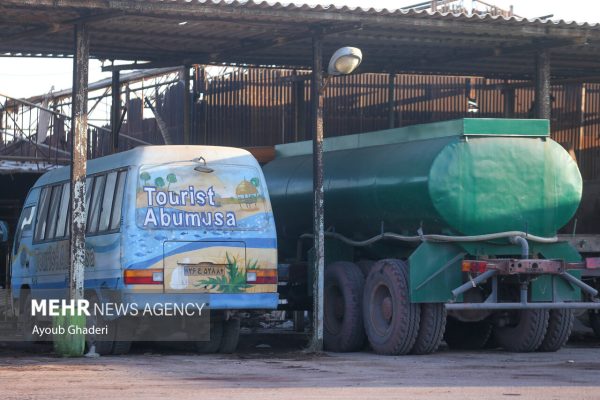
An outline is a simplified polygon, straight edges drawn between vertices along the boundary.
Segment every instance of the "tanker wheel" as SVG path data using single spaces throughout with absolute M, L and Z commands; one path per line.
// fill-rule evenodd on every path
M 446 310 L 443 303 L 424 303 L 419 305 L 421 310 L 419 329 L 416 341 L 411 351 L 412 354 L 423 355 L 435 352 L 438 348 L 443 338 L 446 324 Z
M 547 331 L 542 343 L 536 351 L 545 352 L 553 352 L 557 351 L 567 343 L 573 326 L 574 316 L 572 309 L 552 309 L 549 313 L 549 318 Z
M 196 351 L 200 353 L 216 353 L 220 348 L 223 336 L 223 320 L 211 320 L 210 325 L 210 337 L 208 341 L 196 341 L 195 344 Z
M 365 328 L 370 345 L 376 353 L 390 355 L 408 354 L 416 342 L 419 330 L 420 310 L 419 304 L 410 302 L 408 271 L 407 264 L 399 260 L 387 259 L 378 261 L 371 269 L 365 284 L 363 303 L 363 314 L 365 318 Z
M 600 310 L 589 310 L 589 312 L 588 312 L 590 324 L 596 336 L 596 337 L 600 338 Z
M 358 266 L 362 273 L 365 279 L 368 277 L 371 267 L 376 263 L 374 262 L 376 261 L 363 259 L 356 262 L 357 267 Z
M 358 266 L 350 262 L 334 262 L 325 268 L 324 311 L 324 346 L 326 350 L 338 352 L 348 352 L 360 350 L 364 346 L 365 336 L 363 324 L 362 297 L 364 285 L 364 278 Z
M 549 314 L 548 310 L 542 309 L 528 309 L 524 310 L 518 310 L 510 313 L 513 323 L 502 327 L 494 327 L 494 337 L 498 344 L 506 350 L 514 352 L 530 352 L 534 351 L 540 347 L 545 337 L 548 326 Z
M 484 348 L 489 341 L 492 331 L 492 324 L 486 319 L 474 322 L 464 322 L 449 316 L 446 322 L 446 327 L 444 335 L 444 339 L 449 348 L 460 350 L 478 350 Z

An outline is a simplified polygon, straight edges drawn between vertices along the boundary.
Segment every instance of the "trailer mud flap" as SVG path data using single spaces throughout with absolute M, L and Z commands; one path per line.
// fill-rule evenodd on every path
M 531 302 L 566 301 L 582 301 L 581 289 L 571 284 L 559 276 L 541 276 L 531 283 Z M 539 252 L 545 259 L 561 259 L 567 262 L 581 262 L 581 255 L 567 242 L 559 242 L 548 244 L 536 244 L 533 249 L 534 252 Z M 581 278 L 581 271 L 575 270 L 567 270 L 567 273 L 579 279 Z
M 424 242 L 412 254 L 409 258 L 409 268 L 410 294 L 411 302 L 420 303 L 428 303 L 447 302 L 453 298 L 451 291 L 462 284 L 461 262 L 466 253 L 461 247 L 447 243 Z M 462 297 L 457 300 L 462 301 Z

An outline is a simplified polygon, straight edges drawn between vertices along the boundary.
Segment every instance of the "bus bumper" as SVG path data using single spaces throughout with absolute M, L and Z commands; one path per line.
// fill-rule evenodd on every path
M 210 309 L 225 310 L 252 310 L 277 309 L 279 299 L 277 293 L 250 293 L 228 294 L 185 293 L 123 293 L 121 299 L 122 303 L 135 304 L 137 309 L 143 310 L 147 306 L 152 307 L 167 303 L 205 303 L 205 307 Z

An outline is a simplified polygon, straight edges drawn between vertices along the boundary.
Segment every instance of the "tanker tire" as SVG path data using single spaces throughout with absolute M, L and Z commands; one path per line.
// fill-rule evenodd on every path
M 444 335 L 444 340 L 450 349 L 459 350 L 479 350 L 485 347 L 489 340 L 492 333 L 492 324 L 486 319 L 481 321 L 471 322 L 464 322 L 448 316 L 446 323 L 446 327 Z
M 223 322 L 223 333 L 221 343 L 219 349 L 219 353 L 229 354 L 233 353 L 236 349 L 238 345 L 240 336 L 241 325 L 240 324 L 241 322 L 239 318 L 232 318 L 228 320 Z
M 518 311 L 519 317 L 519 321 L 516 326 L 494 327 L 494 336 L 500 346 L 508 351 L 515 352 L 532 352 L 539 348 L 543 341 L 548 327 L 549 313 L 547 309 L 529 309 Z
M 600 338 L 600 311 L 598 310 L 589 310 L 588 314 L 589 316 L 589 320 L 591 327 L 593 330 L 597 338 Z
M 407 264 L 399 260 L 388 259 L 378 261 L 371 269 L 365 284 L 363 303 L 363 314 L 365 318 L 365 329 L 372 349 L 378 354 L 391 355 L 401 355 L 408 354 L 415 344 L 419 331 L 420 309 L 419 303 L 410 303 L 408 271 Z
M 430 354 L 437 350 L 443 338 L 446 324 L 446 310 L 443 303 L 424 303 L 419 305 L 421 310 L 419 329 L 416 341 L 411 351 L 411 354 L 421 355 Z
M 195 344 L 196 351 L 199 353 L 216 353 L 220 348 L 223 336 L 223 321 L 221 320 L 210 321 L 210 339 L 207 341 L 196 341 Z
M 365 340 L 365 335 L 363 323 L 362 296 L 364 285 L 364 278 L 358 266 L 350 262 L 334 262 L 325 268 L 324 311 L 324 346 L 326 350 L 337 352 L 350 352 L 362 350 Z
M 574 315 L 572 309 L 555 309 L 551 310 L 550 309 L 548 327 L 544 339 L 537 351 L 544 352 L 556 352 L 566 344 L 570 336 L 574 320 Z

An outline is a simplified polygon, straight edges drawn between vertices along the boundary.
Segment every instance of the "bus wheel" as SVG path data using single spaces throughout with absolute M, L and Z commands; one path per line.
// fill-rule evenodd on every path
M 100 336 L 90 335 L 86 335 L 85 342 L 85 353 L 89 352 L 92 344 L 95 346 L 95 352 L 100 355 L 108 355 L 112 353 L 117 326 L 115 320 L 106 320 L 92 311 L 89 316 L 86 316 L 86 326 L 88 329 L 92 327 L 108 326 L 108 334 Z M 86 292 L 85 297 L 93 307 L 100 303 L 96 294 L 92 292 Z
M 350 262 L 334 262 L 325 268 L 324 311 L 324 346 L 326 350 L 338 352 L 348 352 L 360 350 L 364 346 L 365 336 L 363 324 L 362 297 L 364 285 L 364 278 L 358 266 Z
M 120 318 L 115 321 L 115 326 L 116 330 L 115 339 L 113 346 L 112 353 L 114 355 L 124 355 L 129 353 L 132 345 L 132 340 L 123 340 L 123 338 L 132 338 L 134 333 L 135 320 L 132 318 Z
M 549 318 L 547 331 L 542 343 L 536 351 L 545 352 L 553 352 L 557 351 L 567 343 L 571 332 L 574 320 L 573 310 L 569 309 L 554 309 L 549 311 Z
M 28 293 L 24 301 L 20 303 L 18 319 L 18 323 L 20 327 L 20 331 L 23 337 L 23 340 L 30 345 L 34 343 L 35 337 L 33 334 L 33 329 L 35 325 L 35 320 L 32 316 L 31 307 L 31 295 Z M 29 289 L 21 289 L 24 291 Z
M 195 343 L 196 351 L 200 353 L 216 353 L 220 348 L 223 336 L 223 320 L 214 320 L 210 322 L 210 339 L 207 341 L 196 341 Z
M 410 302 L 409 291 L 408 269 L 406 263 L 399 260 L 388 259 L 378 261 L 371 269 L 365 284 L 363 303 L 363 314 L 365 318 L 365 329 L 370 345 L 377 354 L 396 355 L 407 354 L 414 346 L 419 330 L 420 308 L 419 304 Z
M 230 354 L 234 352 L 238 345 L 240 334 L 241 327 L 239 318 L 231 318 L 228 320 L 223 322 L 223 333 L 221 343 L 219 349 L 220 353 Z
M 421 310 L 419 329 L 416 341 L 411 351 L 412 354 L 423 355 L 435 352 L 438 348 L 443 338 L 446 324 L 446 310 L 443 303 L 424 303 L 419 305 Z
M 502 327 L 494 327 L 494 337 L 498 344 L 506 350 L 514 352 L 532 352 L 539 348 L 543 341 L 548 327 L 549 314 L 548 310 L 542 309 L 527 309 L 513 312 L 511 316 L 513 323 Z
M 469 322 L 464 322 L 449 316 L 446 322 L 446 327 L 444 335 L 444 339 L 449 348 L 460 350 L 478 350 L 483 348 L 489 340 L 492 332 L 492 324 L 486 319 L 481 321 Z

